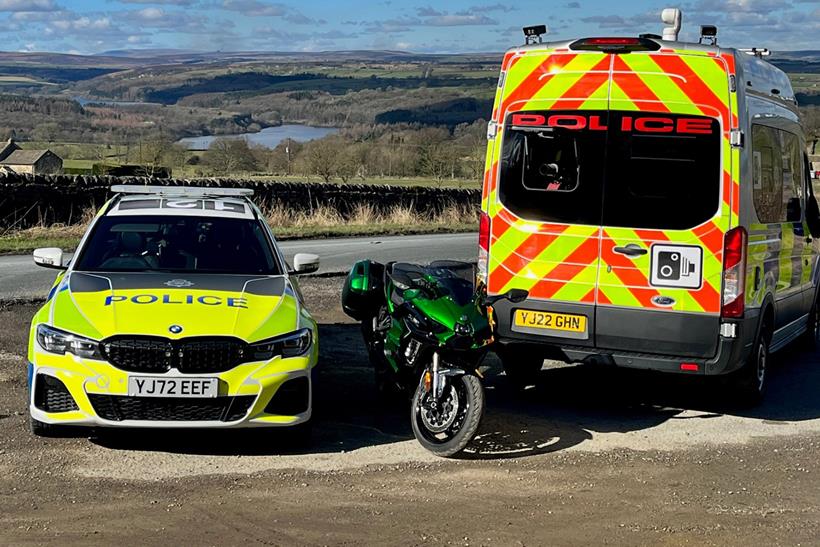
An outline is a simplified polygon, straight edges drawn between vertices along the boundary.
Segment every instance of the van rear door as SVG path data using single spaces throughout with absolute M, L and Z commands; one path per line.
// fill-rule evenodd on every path
M 729 139 L 732 119 L 727 61 L 720 56 L 659 53 L 614 56 L 611 79 L 609 124 L 602 205 L 601 245 L 596 302 L 596 346 L 603 350 L 617 350 L 698 357 L 712 357 L 717 348 L 721 302 L 723 237 L 731 222 L 732 165 Z
M 494 117 L 502 127 L 501 137 L 492 142 L 484 206 L 490 219 L 490 239 L 488 265 L 488 293 L 499 294 L 513 288 L 528 289 L 531 298 L 499 326 L 503 334 L 533 335 L 546 342 L 565 343 L 590 347 L 594 345 L 594 306 L 599 263 L 600 229 L 603 165 L 601 158 L 605 145 L 611 56 L 600 52 L 588 53 L 523 51 L 505 59 L 503 85 L 494 108 Z M 596 129 L 586 127 L 591 119 Z

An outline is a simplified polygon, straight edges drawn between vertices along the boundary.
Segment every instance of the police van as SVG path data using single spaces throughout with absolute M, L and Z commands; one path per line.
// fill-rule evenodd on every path
M 818 340 L 818 261 L 820 219 L 811 184 L 805 138 L 788 76 L 764 60 L 767 50 L 741 50 L 718 47 L 716 27 L 702 27 L 699 43 L 679 42 L 680 10 L 663 11 L 664 36 L 597 37 L 549 43 L 540 41 L 545 27 L 525 28 L 526 44 L 509 50 L 504 56 L 489 130 L 479 238 L 479 275 L 491 295 L 517 288 L 529 291 L 529 299 L 521 303 L 499 302 L 495 308 L 499 332 L 499 353 L 509 378 L 528 382 L 547 358 L 698 375 L 724 375 L 737 397 L 752 403 L 765 392 L 768 355 L 800 337 L 813 346 Z

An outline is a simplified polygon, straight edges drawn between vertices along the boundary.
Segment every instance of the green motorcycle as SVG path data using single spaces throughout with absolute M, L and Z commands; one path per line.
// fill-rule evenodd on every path
M 425 266 L 406 263 L 380 263 L 365 259 L 355 264 L 348 275 L 342 294 L 342 305 L 345 313 L 360 322 L 370 360 L 375 370 L 377 387 L 382 395 L 403 393 L 412 397 L 411 426 L 416 439 L 427 449 L 440 456 L 449 457 L 461 452 L 476 434 L 484 411 L 485 398 L 478 368 L 495 337 L 491 305 L 504 297 L 516 303 L 527 298 L 527 291 L 515 289 L 503 295 L 488 297 L 482 287 L 475 285 L 475 273 L 473 264 L 451 261 L 437 261 Z

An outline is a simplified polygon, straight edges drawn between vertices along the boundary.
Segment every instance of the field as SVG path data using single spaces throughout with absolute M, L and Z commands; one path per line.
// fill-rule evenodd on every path
M 158 162 L 183 178 L 226 174 L 208 165 L 202 153 L 180 152 L 173 158 L 157 158 L 150 143 L 169 143 L 185 136 L 216 135 L 255 132 L 269 126 L 287 123 L 341 127 L 346 144 L 378 146 L 382 151 L 352 174 L 332 174 L 333 179 L 357 178 L 363 181 L 445 185 L 477 184 L 481 176 L 475 166 L 453 169 L 449 177 L 421 167 L 422 157 L 404 157 L 402 171 L 382 172 L 381 166 L 390 162 L 383 151 L 407 144 L 409 133 L 425 126 L 443 127 L 453 136 L 457 128 L 489 119 L 501 54 L 426 55 L 373 51 L 332 53 L 167 54 L 149 58 L 125 57 L 86 57 L 39 54 L 0 54 L 0 88 L 11 95 L 0 95 L 0 135 L 12 132 L 30 148 L 49 147 L 67 160 L 66 168 L 73 171 L 90 169 L 94 163 L 121 164 L 154 164 Z M 789 71 L 801 104 L 820 104 L 820 56 L 816 52 L 796 52 L 773 61 Z M 258 158 L 253 168 L 230 167 L 231 173 L 280 178 L 285 172 L 318 178 L 320 173 L 303 165 L 282 169 L 282 159 Z M 481 162 L 473 142 L 456 144 L 457 154 Z M 817 107 L 807 109 L 810 130 L 817 131 Z M 351 148 L 347 151 L 361 159 L 364 152 Z M 373 127 L 389 127 L 390 136 Z M 85 98 L 81 108 L 73 97 Z M 99 103 L 84 103 L 95 98 Z

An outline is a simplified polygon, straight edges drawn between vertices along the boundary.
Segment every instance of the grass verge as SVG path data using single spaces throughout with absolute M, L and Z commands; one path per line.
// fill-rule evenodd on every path
M 410 208 L 397 207 L 381 214 L 370 205 L 362 205 L 344 217 L 332 207 L 318 207 L 310 212 L 295 212 L 286 208 L 276 208 L 266 211 L 267 220 L 279 240 L 310 238 L 345 237 L 379 235 L 404 235 L 434 233 L 468 232 L 477 230 L 478 224 L 477 213 L 474 208 L 451 205 L 434 215 L 422 215 Z M 0 254 L 25 254 L 41 247 L 59 247 L 66 251 L 74 251 L 94 214 L 90 211 L 83 215 L 84 222 L 74 225 L 40 226 L 13 232 L 0 236 Z

